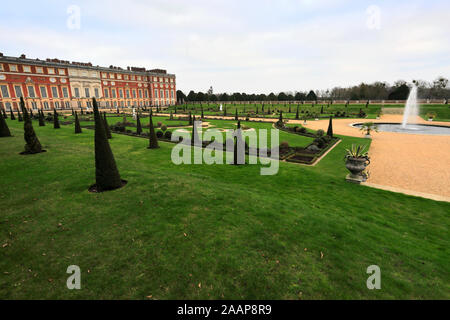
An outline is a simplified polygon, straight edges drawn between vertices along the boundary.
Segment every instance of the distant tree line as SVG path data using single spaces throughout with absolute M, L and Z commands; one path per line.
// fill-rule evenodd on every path
M 268 94 L 226 93 L 214 94 L 212 86 L 207 92 L 195 92 L 192 90 L 186 95 L 180 90 L 177 91 L 177 98 L 179 102 L 202 101 L 208 102 L 223 101 L 306 101 L 327 100 L 403 100 L 407 99 L 412 84 L 408 84 L 406 81 L 400 80 L 391 85 L 386 82 L 375 82 L 370 84 L 362 83 L 358 85 L 350 87 L 335 87 L 331 89 L 305 92 L 305 91 L 272 93 Z M 443 77 L 439 77 L 431 82 L 420 80 L 414 81 L 418 87 L 418 94 L 421 99 L 450 99 L 450 89 L 448 79 Z

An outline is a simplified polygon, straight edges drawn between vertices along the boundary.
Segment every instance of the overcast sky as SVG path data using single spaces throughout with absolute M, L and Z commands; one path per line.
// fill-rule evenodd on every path
M 71 61 L 90 62 L 96 65 L 136 66 L 150 68 L 162 68 L 177 75 L 177 88 L 186 92 L 190 90 L 205 91 L 212 85 L 215 92 L 277 93 L 281 91 L 302 91 L 354 85 L 362 82 L 406 80 L 420 79 L 430 81 L 439 76 L 450 77 L 450 0 L 406 1 L 286 0 L 127 0 L 53 1 L 49 0 L 31 1 L 9 1 L 3 1 L 0 10 L 0 51 L 6 55 L 17 56 L 24 53 L 31 58 L 58 58 Z

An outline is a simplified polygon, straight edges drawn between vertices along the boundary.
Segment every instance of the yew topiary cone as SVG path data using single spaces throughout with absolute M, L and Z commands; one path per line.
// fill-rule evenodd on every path
M 83 133 L 82 132 L 82 131 L 79 120 L 78 116 L 76 111 L 74 112 L 75 118 L 75 134 Z
M 26 142 L 25 149 L 26 150 L 20 154 L 34 154 L 43 152 L 41 145 L 37 137 L 33 128 L 31 119 L 28 114 L 26 109 L 25 106 L 23 98 L 20 98 L 20 106 L 21 106 L 24 118 L 24 138 Z
M 45 126 L 45 123 L 44 114 L 42 110 L 38 111 L 39 113 L 39 126 Z
M 152 111 L 150 111 L 149 122 L 150 133 L 149 136 L 149 144 L 148 149 L 154 149 L 159 148 L 158 142 L 154 128 L 152 118 Z
M 60 127 L 58 116 L 58 112 L 57 114 L 56 109 L 54 109 L 54 115 L 53 119 L 54 125 L 54 129 L 59 129 Z
M 139 113 L 137 115 L 137 120 L 136 118 L 137 123 L 136 128 L 136 133 L 139 135 L 141 135 L 142 131 L 142 129 Z
M 123 184 L 118 171 L 114 157 L 107 138 L 103 120 L 99 112 L 95 98 L 93 98 L 93 106 L 95 121 L 95 156 L 96 178 L 95 188 L 97 192 L 101 192 L 120 188 Z
M 333 137 L 333 129 L 332 122 L 332 118 L 330 115 L 329 121 L 329 125 L 327 131 L 327 135 L 331 137 Z
M 8 126 L 5 120 L 5 114 L 0 114 L 0 137 L 11 137 L 11 134 Z

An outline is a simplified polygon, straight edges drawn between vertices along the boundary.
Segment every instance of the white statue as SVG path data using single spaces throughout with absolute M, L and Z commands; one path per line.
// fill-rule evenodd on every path
M 136 112 L 135 108 L 132 108 L 132 116 L 135 121 L 137 119 Z
M 222 107 L 223 108 L 221 103 L 219 109 L 221 111 L 222 111 Z

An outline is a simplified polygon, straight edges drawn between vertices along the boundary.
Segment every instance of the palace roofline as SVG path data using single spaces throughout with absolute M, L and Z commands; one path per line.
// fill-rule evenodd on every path
M 0 53 L 0 62 L 13 63 L 18 63 L 42 66 L 42 65 L 56 67 L 72 68 L 85 69 L 89 69 L 99 71 L 120 73 L 146 75 L 155 76 L 159 76 L 163 75 L 171 78 L 175 78 L 175 74 L 169 74 L 166 70 L 160 69 L 152 69 L 148 70 L 144 68 L 134 67 L 128 67 L 124 69 L 120 67 L 112 66 L 109 67 L 93 66 L 92 63 L 72 62 L 64 60 L 56 59 L 51 59 L 47 58 L 46 60 L 37 59 L 33 59 L 27 58 L 24 54 L 19 57 L 6 56 Z

